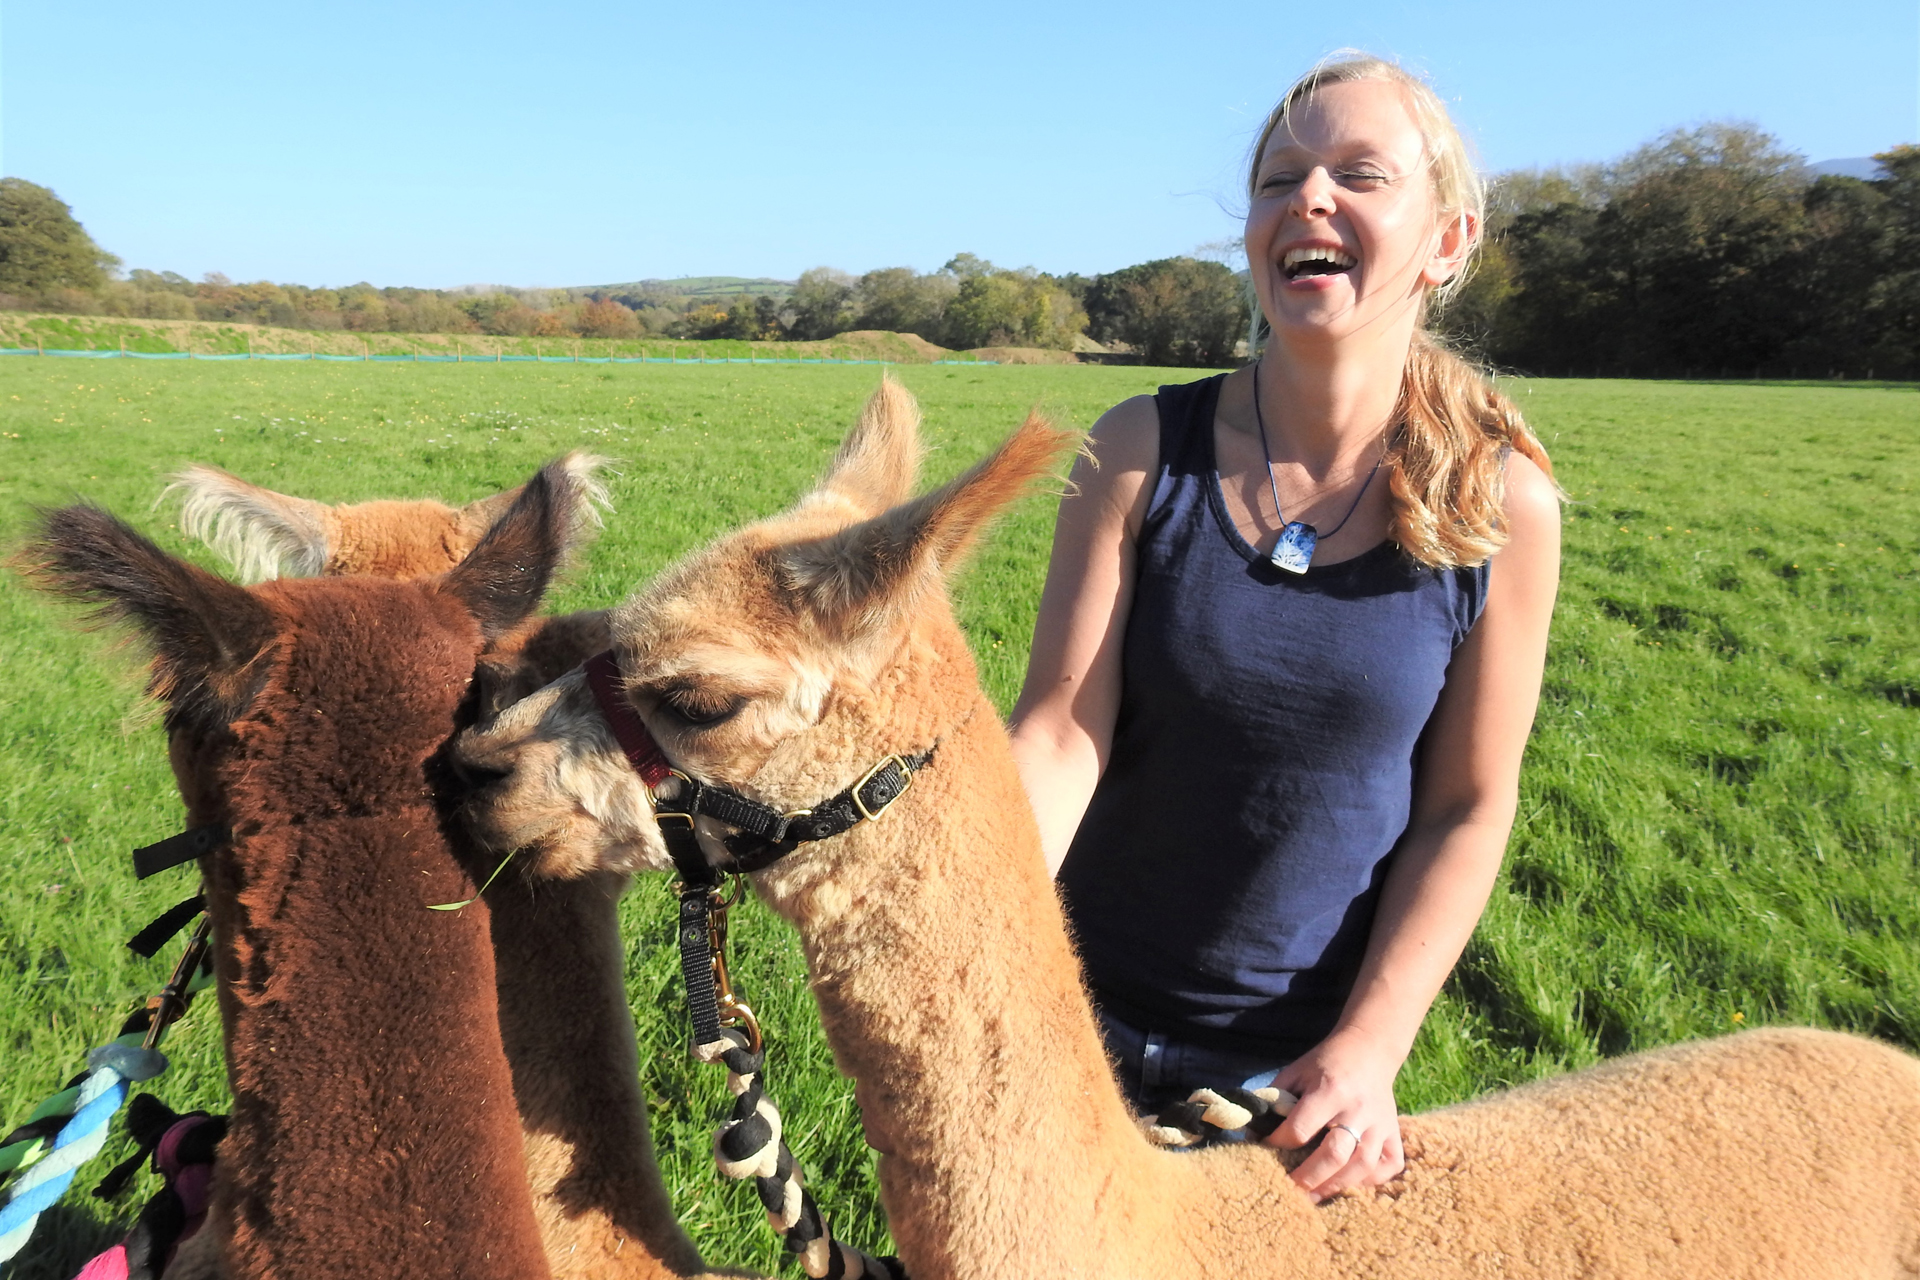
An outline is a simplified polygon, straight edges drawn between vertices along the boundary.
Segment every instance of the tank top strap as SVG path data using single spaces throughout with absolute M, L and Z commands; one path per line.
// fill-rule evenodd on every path
M 1155 396 L 1159 422 L 1159 458 L 1154 489 L 1147 514 L 1149 520 L 1162 513 L 1181 480 L 1202 479 L 1210 474 L 1213 464 L 1212 432 L 1220 390 L 1227 375 L 1223 374 L 1197 382 L 1160 386 Z

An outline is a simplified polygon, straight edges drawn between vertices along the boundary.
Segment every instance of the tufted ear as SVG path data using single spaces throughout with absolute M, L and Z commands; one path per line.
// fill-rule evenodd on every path
M 229 720 L 241 713 L 250 697 L 249 668 L 271 643 L 277 631 L 271 610 L 244 588 L 173 557 L 105 511 L 83 504 L 42 514 L 38 535 L 18 555 L 28 576 L 41 588 L 96 606 L 99 616 L 127 621 L 137 627 L 155 653 L 150 690 L 178 713 Z
M 609 458 L 577 450 L 569 453 L 549 464 L 563 469 L 581 495 L 575 506 L 575 522 L 569 537 L 576 543 L 591 536 L 601 524 L 601 511 L 611 507 L 606 483 L 600 474 L 611 465 Z M 457 511 L 458 523 L 476 539 L 501 519 L 526 488 L 522 485 L 469 503 Z M 342 516 L 350 514 L 353 508 L 339 509 Z
M 181 530 L 215 548 L 247 579 L 363 573 L 403 579 L 442 573 L 465 557 L 522 493 L 524 485 L 454 508 L 433 500 L 375 500 L 356 504 L 330 505 L 268 490 L 210 466 L 194 464 L 175 474 L 164 495 L 181 494 Z M 586 498 L 577 505 L 573 542 L 582 541 L 598 527 L 600 510 L 610 505 L 600 472 L 609 465 L 606 458 L 575 450 L 558 461 Z
M 162 496 L 181 494 L 181 532 L 206 543 L 228 561 L 245 580 L 253 581 L 284 576 L 314 576 L 324 571 L 331 554 L 331 510 L 324 504 L 275 492 L 249 483 L 217 467 L 195 463 L 174 474 Z
M 437 589 L 458 597 L 479 622 L 489 642 L 516 627 L 536 610 L 562 562 L 581 517 L 578 510 L 588 497 L 566 458 L 547 465 L 528 483 L 462 562 L 437 580 Z
M 945 486 L 823 538 L 784 549 L 783 567 L 789 585 L 817 618 L 843 633 L 854 634 L 889 626 L 925 590 L 942 582 L 958 565 L 997 516 L 1052 470 L 1066 448 L 1077 440 L 1077 434 L 1056 428 L 1035 412 L 986 459 Z
M 861 518 L 877 515 L 910 497 L 921 458 L 919 435 L 920 414 L 914 396 L 888 374 L 867 402 L 853 430 L 843 439 L 827 475 L 803 503 L 837 499 L 850 504 Z

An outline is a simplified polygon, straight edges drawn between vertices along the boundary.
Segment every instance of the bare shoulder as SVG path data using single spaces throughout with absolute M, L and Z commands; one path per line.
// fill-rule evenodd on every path
M 1127 399 L 1105 412 L 1089 432 L 1082 452 L 1073 469 L 1074 497 L 1089 500 L 1081 505 L 1124 516 L 1130 529 L 1137 529 L 1148 495 L 1147 479 L 1158 467 L 1160 445 L 1160 424 L 1156 400 L 1148 394 Z
M 1089 432 L 1088 445 L 1102 467 L 1111 467 L 1116 470 L 1152 470 L 1158 459 L 1160 426 L 1157 402 L 1152 395 L 1138 395 L 1123 401 L 1106 411 Z
M 1495 558 L 1498 568 L 1490 598 L 1490 605 L 1503 598 L 1530 599 L 1542 609 L 1550 609 L 1559 576 L 1561 520 L 1561 493 L 1549 475 L 1534 461 L 1516 452 L 1507 459 L 1503 516 L 1509 539 Z
M 1507 458 L 1505 482 L 1505 514 L 1514 540 L 1524 542 L 1556 535 L 1560 524 L 1560 494 L 1558 488 L 1541 467 L 1530 458 L 1516 452 Z

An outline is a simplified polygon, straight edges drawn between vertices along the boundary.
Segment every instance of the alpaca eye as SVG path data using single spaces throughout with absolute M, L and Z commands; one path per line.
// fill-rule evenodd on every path
M 659 708 L 689 726 L 709 726 L 731 718 L 744 704 L 744 698 L 682 686 L 666 690 L 660 695 Z

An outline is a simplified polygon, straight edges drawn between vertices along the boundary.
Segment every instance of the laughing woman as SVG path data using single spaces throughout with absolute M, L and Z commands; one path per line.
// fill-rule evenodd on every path
M 1201 1086 L 1274 1081 L 1302 1099 L 1272 1141 L 1317 1147 L 1293 1176 L 1315 1198 L 1391 1179 L 1403 1164 L 1393 1084 L 1421 1023 L 1485 907 L 1514 818 L 1522 753 L 1536 707 L 1558 571 L 1559 499 L 1546 455 L 1515 409 L 1482 375 L 1445 351 L 1421 328 L 1428 305 L 1464 275 L 1479 235 L 1482 189 L 1444 107 L 1426 85 L 1390 63 L 1354 57 L 1325 64 L 1291 88 L 1269 118 L 1252 160 L 1244 247 L 1271 339 L 1250 368 L 1121 403 L 1102 417 L 1062 504 L 1025 687 L 1014 715 L 1014 744 L 1124 1085 L 1145 1111 Z

